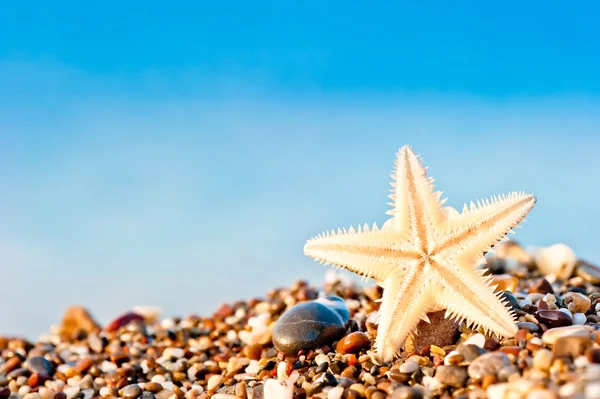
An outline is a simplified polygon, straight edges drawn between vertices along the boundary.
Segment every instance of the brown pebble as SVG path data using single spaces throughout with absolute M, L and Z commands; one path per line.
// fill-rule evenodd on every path
M 492 275 L 493 279 L 493 284 L 499 286 L 495 289 L 498 291 L 505 291 L 514 292 L 518 285 L 519 279 L 513 276 L 506 274 L 500 274 L 498 275 Z
M 592 363 L 596 363 L 596 364 L 600 363 L 600 348 L 590 348 L 586 350 L 585 354 L 588 360 Z
M 83 373 L 89 369 L 93 363 L 91 359 L 86 357 L 87 358 L 83 358 L 77 362 L 75 366 L 75 371 L 76 369 L 79 374 Z
M 370 342 L 368 337 L 365 333 L 358 331 L 349 334 L 342 338 L 338 343 L 336 347 L 336 351 L 341 354 L 358 353 L 362 349 L 369 346 Z
M 549 328 L 568 326 L 572 325 L 572 319 L 566 314 L 560 311 L 548 310 L 538 310 L 534 315 L 537 320 L 541 323 L 545 324 Z
M 161 384 L 156 382 L 148 382 L 145 387 L 145 390 L 153 393 L 157 393 L 164 389 L 163 388 Z
M 552 286 L 546 279 L 542 277 L 535 280 L 531 285 L 528 290 L 528 293 L 532 293 L 551 294 L 554 292 Z
M 515 340 L 517 343 L 526 342 L 530 333 L 527 329 L 519 329 L 515 335 Z
M 577 336 L 567 336 L 558 338 L 554 344 L 552 352 L 555 357 L 560 357 L 565 356 L 569 357 L 574 358 L 585 353 L 586 350 L 591 347 L 592 343 L 589 337 Z
M 517 346 L 505 346 L 500 348 L 501 349 L 499 350 L 508 355 L 512 355 L 516 357 L 518 356 L 522 349 L 521 347 Z
M 248 345 L 243 348 L 243 352 L 246 357 L 252 360 L 260 360 L 260 357 L 263 349 L 261 344 L 252 344 Z

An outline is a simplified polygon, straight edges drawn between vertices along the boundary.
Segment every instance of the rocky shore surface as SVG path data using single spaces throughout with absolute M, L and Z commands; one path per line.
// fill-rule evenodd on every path
M 406 343 L 396 361 L 379 364 L 372 355 L 372 344 L 377 333 L 376 314 L 382 292 L 380 287 L 362 287 L 333 272 L 328 273 L 323 287 L 314 287 L 300 280 L 288 288 L 273 289 L 262 297 L 223 305 L 210 317 L 191 315 L 184 318 L 159 319 L 157 308 L 141 307 L 119 316 L 102 328 L 87 309 L 75 306 L 67 309 L 62 321 L 36 342 L 14 337 L 0 337 L 0 399 L 81 399 L 104 398 L 148 399 L 261 398 L 271 399 L 322 398 L 412 399 L 427 398 L 553 399 L 558 398 L 600 399 L 600 267 L 577 258 L 569 246 L 558 244 L 530 253 L 514 242 L 505 242 L 499 246 L 487 266 L 495 281 L 517 313 L 519 330 L 514 338 L 497 339 L 444 319 L 442 311 L 430 315 L 431 324 L 420 323 L 418 336 Z

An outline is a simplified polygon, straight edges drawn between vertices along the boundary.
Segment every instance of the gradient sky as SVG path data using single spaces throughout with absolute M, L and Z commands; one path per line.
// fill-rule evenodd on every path
M 0 333 L 36 336 L 58 322 L 66 305 L 85 304 L 102 323 L 137 304 L 161 305 L 167 315 L 208 314 L 222 302 L 262 295 L 267 289 L 304 278 L 319 284 L 326 269 L 301 254 L 305 240 L 325 229 L 385 220 L 389 174 L 397 148 L 410 143 L 422 156 L 437 184 L 457 209 L 470 200 L 516 189 L 536 193 L 539 202 L 516 237 L 526 245 L 537 247 L 565 241 L 580 256 L 600 263 L 598 242 L 600 150 L 600 30 L 597 25 L 600 9 L 598 2 L 504 2 L 494 5 L 466 2 L 394 5 L 390 2 L 367 6 L 365 2 L 228 2 L 179 1 L 177 6 L 155 1 L 105 2 L 3 2 L 0 17 L 0 278 Z

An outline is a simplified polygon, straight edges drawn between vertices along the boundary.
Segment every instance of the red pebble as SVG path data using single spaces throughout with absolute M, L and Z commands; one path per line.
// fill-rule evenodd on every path
M 105 328 L 105 332 L 112 332 L 116 331 L 134 321 L 138 321 L 142 322 L 144 321 L 144 317 L 140 315 L 135 313 L 130 312 L 122 315 L 118 317 L 109 323 Z

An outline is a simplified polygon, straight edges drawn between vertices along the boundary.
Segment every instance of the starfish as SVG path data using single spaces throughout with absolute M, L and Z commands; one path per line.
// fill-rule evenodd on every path
M 378 328 L 374 349 L 379 361 L 389 361 L 398 355 L 407 338 L 413 338 L 420 319 L 428 322 L 427 313 L 446 309 L 445 316 L 500 337 L 513 336 L 517 330 L 514 313 L 491 284 L 493 277 L 484 275 L 487 270 L 477 267 L 485 262 L 484 254 L 489 251 L 522 221 L 535 204 L 535 196 L 519 192 L 498 196 L 465 206 L 461 213 L 451 207 L 444 207 L 445 199 L 441 199 L 442 192 L 434 192 L 433 179 L 428 177 L 420 159 L 409 146 L 403 146 L 397 154 L 390 198 L 392 209 L 387 212 L 391 216 L 380 229 L 376 225 L 326 232 L 307 240 L 303 253 L 323 263 L 335 265 L 367 278 L 373 278 L 383 289 L 380 308 L 377 315 Z

